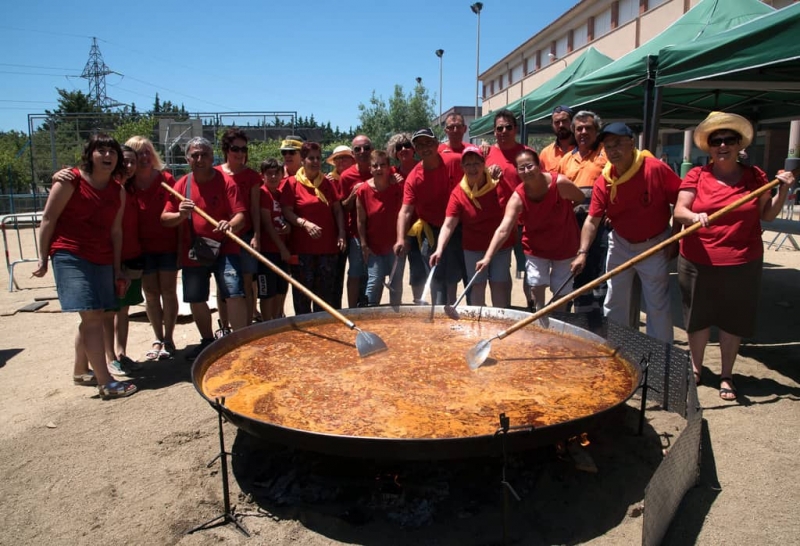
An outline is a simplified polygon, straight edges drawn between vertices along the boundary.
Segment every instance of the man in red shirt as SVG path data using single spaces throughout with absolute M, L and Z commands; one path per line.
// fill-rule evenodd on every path
M 394 247 L 395 254 L 401 257 L 408 253 L 412 246 L 418 244 L 426 267 L 430 260 L 430 256 L 435 250 L 439 232 L 444 222 L 447 203 L 453 187 L 460 182 L 460 164 L 456 170 L 454 163 L 460 163 L 460 157 L 456 154 L 447 154 L 447 160 L 437 152 L 437 142 L 431 129 L 422 129 L 415 132 L 412 138 L 412 143 L 421 160 L 411 171 L 405 181 L 403 204 L 397 219 L 396 241 Z M 464 277 L 464 263 L 461 248 L 461 233 L 458 229 L 453 235 L 445 250 L 434 275 L 436 290 L 435 302 L 441 304 L 454 303 L 457 283 Z M 415 295 L 421 292 L 420 284 L 424 284 L 425 278 L 412 278 L 411 282 Z M 412 228 L 412 218 L 418 217 Z M 409 228 L 413 229 L 409 235 Z
M 370 169 L 370 155 L 373 148 L 370 139 L 364 135 L 357 135 L 352 142 L 352 148 L 356 163 L 341 174 L 340 181 L 342 209 L 345 215 L 346 232 L 348 244 L 348 257 L 349 265 L 347 273 L 347 283 L 348 305 L 352 308 L 357 307 L 360 301 L 365 301 L 365 280 L 367 276 L 366 265 L 364 261 L 357 229 L 356 206 L 356 193 L 359 187 L 372 177 Z
M 210 289 L 210 274 L 214 275 L 218 289 L 228 306 L 230 324 L 234 330 L 244 328 L 248 323 L 243 281 L 239 257 L 239 248 L 233 240 L 225 237 L 224 232 L 240 230 L 244 224 L 244 214 L 248 211 L 235 183 L 213 168 L 213 148 L 207 140 L 201 137 L 194 137 L 187 144 L 185 154 L 192 172 L 180 179 L 174 186 L 175 191 L 187 197 L 182 201 L 173 196 L 167 201 L 160 222 L 167 227 L 176 227 L 187 219 L 191 224 L 183 229 L 183 244 L 179 262 L 182 266 L 183 301 L 190 303 L 192 315 L 201 336 L 201 343 L 193 352 L 186 355 L 188 359 L 193 359 L 207 346 L 214 341 L 210 310 L 207 303 Z M 219 253 L 212 265 L 203 265 L 189 257 L 193 237 L 203 237 L 220 242 Z M 220 223 L 215 227 L 197 214 L 191 214 L 196 205 Z
M 465 147 L 463 137 L 466 132 L 466 125 L 463 116 L 457 113 L 453 113 L 446 116 L 445 127 L 445 132 L 448 138 L 448 142 L 442 143 L 437 147 L 440 154 L 455 153 L 460 155 L 463 151 Z
M 603 143 L 609 162 L 595 182 L 588 216 L 583 226 L 578 254 L 572 264 L 573 271 L 580 272 L 585 265 L 587 252 L 596 235 L 603 215 L 609 218 L 615 229 L 610 233 L 606 269 L 612 270 L 666 239 L 681 228 L 681 224 L 675 221 L 670 231 L 671 205 L 675 204 L 681 180 L 666 164 L 652 157 L 649 152 L 636 150 L 633 131 L 626 124 L 617 122 L 604 127 L 598 138 Z M 604 315 L 620 324 L 628 324 L 634 275 L 639 274 L 647 315 L 647 334 L 669 344 L 673 339 L 669 292 L 669 262 L 677 253 L 677 246 L 673 245 L 610 279 L 604 306 Z
M 513 194 L 516 188 L 522 181 L 517 171 L 516 158 L 521 151 L 529 148 L 523 144 L 517 142 L 518 127 L 516 118 L 510 110 L 500 110 L 495 114 L 494 123 L 494 133 L 496 142 L 490 149 L 486 158 L 486 163 L 491 172 L 498 167 L 503 171 L 499 183 L 504 186 L 501 191 L 503 195 L 509 196 Z M 525 280 L 526 260 L 521 244 L 522 236 L 522 227 L 520 223 L 517 228 L 518 232 L 514 248 L 514 253 L 516 265 L 517 278 L 522 278 L 522 285 L 523 293 L 528 293 Z M 533 304 L 529 301 L 529 308 Z
M 552 126 L 556 139 L 553 143 L 547 146 L 539 153 L 540 167 L 543 172 L 552 172 L 557 171 L 562 157 L 567 153 L 574 149 L 576 144 L 571 128 L 573 111 L 569 106 L 561 105 L 554 108 L 552 115 Z

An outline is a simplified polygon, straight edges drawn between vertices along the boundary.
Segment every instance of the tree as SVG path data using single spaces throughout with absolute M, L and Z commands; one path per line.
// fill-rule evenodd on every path
M 29 192 L 31 176 L 30 167 L 30 149 L 28 145 L 28 137 L 23 132 L 13 131 L 0 132 L 0 194 Z M 0 208 L 0 212 L 8 212 L 10 211 Z
M 395 85 L 394 92 L 387 105 L 383 98 L 378 96 L 373 92 L 368 105 L 360 103 L 358 107 L 360 111 L 359 118 L 361 123 L 359 130 L 370 137 L 376 147 L 383 148 L 390 137 L 394 134 L 401 132 L 413 132 L 419 129 L 431 126 L 435 116 L 434 103 L 425 87 L 420 80 L 415 87 L 412 93 L 405 94 L 401 85 Z
M 131 119 L 120 124 L 111 132 L 111 136 L 121 144 L 123 144 L 130 138 L 137 135 L 146 137 L 152 141 L 158 141 L 158 138 L 154 138 L 154 133 L 157 122 L 156 118 L 152 116 L 149 116 L 136 119 Z

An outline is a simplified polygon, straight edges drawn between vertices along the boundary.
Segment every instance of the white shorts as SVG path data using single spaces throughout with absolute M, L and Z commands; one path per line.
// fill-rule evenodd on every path
M 552 260 L 541 258 L 526 254 L 526 281 L 527 285 L 532 287 L 541 286 L 550 286 L 551 290 L 555 291 L 564 284 L 571 275 L 570 265 L 573 259 L 557 260 Z M 559 295 L 564 295 L 572 291 L 572 282 L 561 290 Z

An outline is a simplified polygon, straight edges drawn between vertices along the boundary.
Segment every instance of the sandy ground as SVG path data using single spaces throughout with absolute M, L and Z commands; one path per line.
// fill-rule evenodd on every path
M 254 538 L 246 541 L 230 524 L 186 536 L 186 530 L 218 514 L 223 506 L 218 463 L 207 469 L 206 464 L 218 451 L 216 414 L 195 391 L 189 376 L 190 366 L 180 355 L 173 360 L 147 364 L 135 379 L 142 391 L 127 400 L 105 402 L 98 399 L 95 389 L 73 386 L 70 379 L 77 315 L 59 313 L 57 300 L 35 313 L 15 312 L 24 305 L 56 294 L 51 274 L 43 280 L 29 279 L 34 264 L 20 264 L 16 276 L 21 289 L 8 293 L 8 275 L 0 273 L 0 482 L 2 486 L 0 544 L 171 544 L 194 545 L 217 544 L 491 544 L 501 542 L 497 466 L 491 466 L 492 487 L 469 492 L 453 489 L 450 500 L 430 522 L 420 527 L 404 526 L 382 516 L 363 517 L 306 502 L 269 502 L 254 495 L 253 460 L 265 454 L 244 434 L 225 424 L 228 445 L 237 453 L 231 464 L 231 499 Z M 700 482 L 688 494 L 667 538 L 667 544 L 791 544 L 800 538 L 800 472 L 795 460 L 800 444 L 800 337 L 797 332 L 800 293 L 800 252 L 767 250 L 757 337 L 744 344 L 734 374 L 741 396 L 739 404 L 724 403 L 718 396 L 719 346 L 709 346 L 700 394 L 707 425 Z M 665 435 L 675 431 L 675 423 L 656 410 L 649 413 L 645 438 L 633 436 L 631 410 L 622 410 L 616 429 L 598 433 L 587 450 L 601 470 L 597 475 L 581 472 L 546 449 L 520 458 L 514 481 L 524 500 L 512 508 L 511 538 L 519 544 L 627 544 L 640 542 L 642 518 L 638 509 L 648 478 L 659 461 Z M 153 334 L 145 320 L 132 321 L 128 352 L 142 362 Z M 199 337 L 191 321 L 182 322 L 175 333 L 178 349 L 197 343 Z M 676 298 L 674 302 L 677 345 L 686 347 Z M 477 505 L 460 503 L 463 495 L 483 498 Z M 8 239 L 12 260 L 19 254 L 11 233 Z M 30 242 L 23 239 L 25 257 L 31 257 Z M 473 467 L 469 476 L 483 475 Z

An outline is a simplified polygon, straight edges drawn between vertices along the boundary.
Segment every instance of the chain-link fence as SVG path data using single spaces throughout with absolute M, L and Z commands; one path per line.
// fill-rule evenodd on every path
M 246 133 L 251 143 L 279 140 L 290 134 L 298 134 L 308 140 L 321 141 L 324 129 L 320 127 L 306 128 L 297 127 L 297 112 L 248 112 L 169 114 L 136 117 L 113 112 L 105 113 L 49 114 L 29 114 L 28 119 L 28 128 L 31 144 L 31 170 L 34 193 L 29 200 L 31 207 L 42 206 L 45 199 L 37 199 L 36 194 L 45 194 L 50 187 L 52 174 L 59 169 L 79 164 L 85 142 L 95 131 L 108 133 L 122 143 L 132 136 L 139 135 L 149 138 L 173 174 L 182 174 L 185 170 L 186 162 L 182 146 L 194 136 L 203 136 L 218 147 L 218 137 L 226 128 L 237 127 Z

